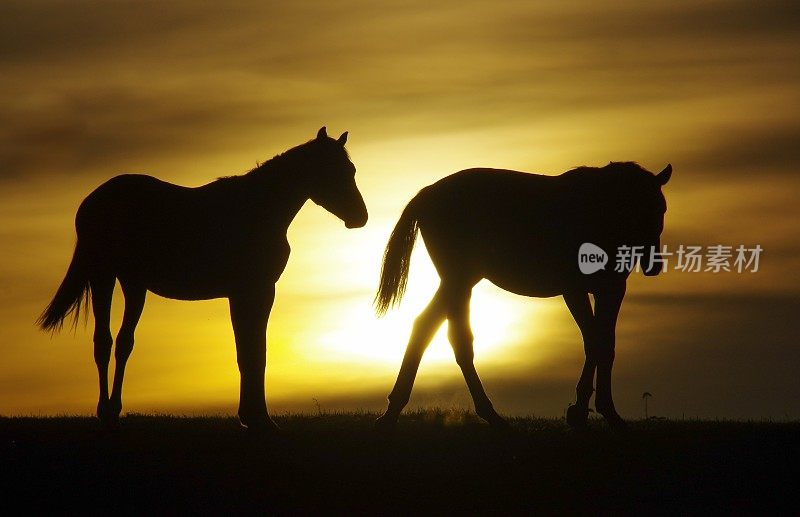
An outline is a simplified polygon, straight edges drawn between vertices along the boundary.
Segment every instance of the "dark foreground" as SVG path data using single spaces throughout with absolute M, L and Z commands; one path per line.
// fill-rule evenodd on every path
M 97 421 L 87 418 L 0 418 L 0 500 L 8 511 L 12 500 L 19 513 L 41 510 L 67 510 L 71 513 L 262 513 L 266 511 L 360 513 L 446 513 L 467 512 L 672 513 L 678 510 L 699 513 L 728 509 L 743 513 L 800 510 L 797 488 L 800 477 L 800 423 L 758 423 L 695 421 L 634 421 L 627 433 L 612 433 L 600 422 L 593 422 L 589 432 L 572 433 L 560 419 L 514 419 L 510 432 L 496 432 L 462 412 L 421 411 L 404 416 L 393 436 L 378 435 L 370 429 L 375 414 L 339 414 L 276 417 L 284 432 L 280 437 L 258 437 L 245 432 L 233 418 L 183 418 L 164 416 L 129 416 L 123 419 L 123 428 L 115 434 L 99 433 Z

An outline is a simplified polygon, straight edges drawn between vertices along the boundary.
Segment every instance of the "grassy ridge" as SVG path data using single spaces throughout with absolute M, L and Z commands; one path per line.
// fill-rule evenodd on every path
M 100 433 L 95 419 L 71 417 L 49 418 L 0 418 L 0 466 L 3 476 L 0 501 L 15 500 L 30 510 L 63 509 L 92 513 L 118 512 L 136 514 L 154 510 L 210 513 L 279 510 L 346 511 L 356 513 L 403 513 L 411 509 L 428 513 L 499 511 L 523 513 L 539 510 L 581 512 L 645 511 L 659 513 L 728 509 L 758 511 L 798 509 L 796 488 L 800 473 L 800 422 L 634 421 L 627 433 L 612 433 L 599 421 L 583 434 L 570 431 L 560 419 L 513 418 L 511 432 L 497 432 L 480 423 L 473 414 L 460 411 L 422 410 L 404 415 L 396 432 L 390 436 L 375 434 L 370 427 L 376 415 L 363 413 L 278 416 L 276 420 L 284 432 L 278 437 L 256 437 L 240 429 L 235 418 L 199 418 L 129 415 L 123 419 L 123 429 L 115 434 Z

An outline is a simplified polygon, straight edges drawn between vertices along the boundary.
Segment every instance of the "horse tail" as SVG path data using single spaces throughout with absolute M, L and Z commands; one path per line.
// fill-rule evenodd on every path
M 73 320 L 72 326 L 77 327 L 82 305 L 85 314 L 88 318 L 88 310 L 90 297 L 89 290 L 89 270 L 86 258 L 79 241 L 66 274 L 66 275 L 50 303 L 38 318 L 37 325 L 43 330 L 54 333 L 61 329 L 66 318 L 72 314 Z
M 386 313 L 389 308 L 399 303 L 405 292 L 408 278 L 411 256 L 419 227 L 418 207 L 419 193 L 408 204 L 403 211 L 392 232 L 384 252 L 379 287 L 374 300 L 376 313 L 380 316 Z

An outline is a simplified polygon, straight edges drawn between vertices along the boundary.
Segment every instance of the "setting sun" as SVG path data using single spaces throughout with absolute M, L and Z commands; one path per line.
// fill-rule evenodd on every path
M 422 248 L 415 255 L 408 290 L 400 308 L 390 312 L 384 318 L 376 319 L 365 304 L 363 299 L 354 300 L 352 304 L 342 304 L 342 313 L 330 315 L 331 322 L 335 322 L 336 328 L 320 336 L 317 341 L 323 353 L 342 360 L 371 363 L 384 363 L 397 366 L 402 358 L 406 342 L 415 317 L 429 302 L 440 280 Z M 523 315 L 518 304 L 488 285 L 481 285 L 473 295 L 471 320 L 476 338 L 475 347 L 476 353 L 486 358 L 501 357 L 519 337 L 519 329 L 524 326 Z M 446 337 L 446 322 L 431 343 L 424 360 L 431 363 L 453 362 L 453 354 Z M 536 336 L 528 335 L 528 339 L 536 341 Z

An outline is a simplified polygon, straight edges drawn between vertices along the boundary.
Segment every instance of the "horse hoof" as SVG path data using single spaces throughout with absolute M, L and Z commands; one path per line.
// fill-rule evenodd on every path
M 240 417 L 240 425 L 249 432 L 264 435 L 275 435 L 280 434 L 280 429 L 272 419 L 268 417 L 264 418 L 246 419 Z
M 113 404 L 108 399 L 99 401 L 96 410 L 96 415 L 104 432 L 114 432 L 119 430 L 120 426 L 120 422 L 121 404 Z
M 628 424 L 616 413 L 608 416 L 604 415 L 604 417 L 610 428 L 615 431 L 624 431 L 628 429 Z
M 395 430 L 397 423 L 397 417 L 392 416 L 385 413 L 381 416 L 376 419 L 374 423 L 374 429 L 379 432 L 387 433 Z
M 574 429 L 585 429 L 588 425 L 588 408 L 582 409 L 573 404 L 568 407 L 566 414 L 566 421 L 569 426 Z
M 492 428 L 500 430 L 510 429 L 510 424 L 502 417 L 496 413 L 492 413 L 492 414 L 485 416 L 480 415 Z
M 102 417 L 98 417 L 101 425 L 101 429 L 103 432 L 112 433 L 118 432 L 120 429 L 120 420 L 118 416 L 110 415 L 103 415 Z

